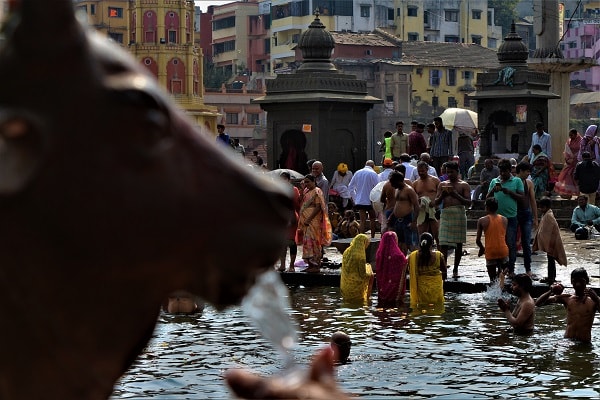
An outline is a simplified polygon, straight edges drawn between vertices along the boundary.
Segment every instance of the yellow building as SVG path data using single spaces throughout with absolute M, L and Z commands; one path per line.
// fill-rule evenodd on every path
M 395 12 L 395 34 L 406 41 L 422 41 L 468 43 L 473 43 L 488 47 L 488 0 L 394 0 Z
M 202 50 L 194 44 L 194 2 L 187 0 L 76 0 L 76 7 L 87 15 L 89 24 L 126 48 L 157 77 L 159 83 L 192 120 L 206 132 L 216 136 L 216 121 L 218 114 L 215 107 L 205 105 L 203 99 L 203 79 Z
M 499 64 L 496 51 L 474 44 L 426 42 L 402 42 L 403 62 L 413 64 L 412 77 L 412 94 L 413 116 L 426 120 L 438 115 L 445 109 L 451 107 L 468 108 L 472 107 L 467 94 L 475 90 L 476 74 L 495 68 L 499 68 Z

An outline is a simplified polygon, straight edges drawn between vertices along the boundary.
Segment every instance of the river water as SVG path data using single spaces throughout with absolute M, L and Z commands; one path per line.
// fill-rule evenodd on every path
M 536 309 L 536 332 L 530 336 L 515 336 L 508 328 L 508 324 L 496 305 L 499 292 L 493 289 L 488 293 L 466 294 L 447 293 L 445 312 L 439 315 L 421 311 L 412 314 L 404 310 L 383 310 L 372 307 L 352 308 L 343 305 L 338 287 L 290 288 L 291 314 L 300 327 L 300 344 L 294 355 L 298 363 L 306 365 L 314 351 L 327 344 L 331 333 L 341 329 L 352 337 L 351 363 L 336 367 L 339 384 L 346 392 L 368 399 L 394 398 L 479 399 L 483 398 L 504 399 L 600 398 L 600 347 L 596 345 L 583 345 L 564 339 L 565 312 L 561 305 L 550 305 Z M 152 340 L 138 360 L 116 386 L 113 399 L 233 399 L 222 377 L 224 371 L 233 367 L 247 367 L 266 375 L 279 373 L 282 363 L 281 357 L 256 331 L 238 307 L 219 312 L 208 306 L 202 315 L 194 316 L 160 315 Z M 595 319 L 592 335 L 593 343 L 600 343 L 599 317 Z

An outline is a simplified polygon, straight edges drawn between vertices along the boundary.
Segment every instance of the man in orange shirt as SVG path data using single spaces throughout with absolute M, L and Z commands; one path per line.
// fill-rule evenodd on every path
M 485 254 L 487 269 L 491 284 L 496 278 L 502 271 L 508 267 L 508 262 L 509 250 L 504 239 L 508 222 L 506 217 L 497 214 L 498 204 L 496 198 L 490 197 L 485 201 L 486 211 L 487 215 L 478 219 L 476 242 L 479 248 L 478 256 Z M 482 233 L 485 233 L 485 247 L 481 241 Z

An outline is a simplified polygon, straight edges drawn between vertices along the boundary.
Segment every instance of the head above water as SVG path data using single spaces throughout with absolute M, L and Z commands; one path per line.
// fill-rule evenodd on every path
M 338 331 L 333 333 L 330 340 L 330 344 L 337 356 L 337 359 L 340 364 L 345 364 L 348 360 L 350 353 L 352 343 L 350 338 L 345 332 Z
M 590 280 L 587 272 L 584 267 L 580 267 L 575 269 L 571 272 L 571 280 L 572 282 L 577 279 L 581 279 L 585 281 L 586 284 L 589 284 Z
M 517 283 L 520 289 L 528 293 L 530 293 L 532 289 L 533 284 L 532 283 L 531 276 L 530 278 L 527 274 L 521 273 L 523 274 L 518 274 L 513 277 L 513 282 Z

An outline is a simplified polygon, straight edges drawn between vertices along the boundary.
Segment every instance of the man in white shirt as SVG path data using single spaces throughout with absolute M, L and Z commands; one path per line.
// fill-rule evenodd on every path
M 427 153 L 422 153 L 419 161 L 424 161 L 428 166 L 428 174 L 437 178 L 439 176 L 438 175 L 435 168 L 431 165 L 431 156 Z M 411 174 L 410 176 L 410 180 L 414 182 L 415 180 L 419 179 L 419 175 L 416 167 Z
M 361 233 L 365 233 L 366 223 L 366 215 L 369 215 L 371 238 L 375 237 L 376 229 L 376 214 L 371 202 L 370 195 L 373 188 L 379 183 L 379 179 L 378 175 L 374 170 L 375 165 L 373 160 L 369 160 L 365 163 L 365 167 L 355 172 L 348 187 L 353 199 L 355 205 L 354 209 L 359 211 L 360 219 L 360 229 Z
M 543 152 L 547 155 L 550 160 L 552 160 L 552 150 L 551 135 L 544 131 L 544 126 L 540 121 L 536 125 L 536 132 L 533 132 L 532 136 L 531 145 L 528 151 L 529 161 L 533 155 L 532 149 L 534 145 L 539 144 L 541 147 Z

